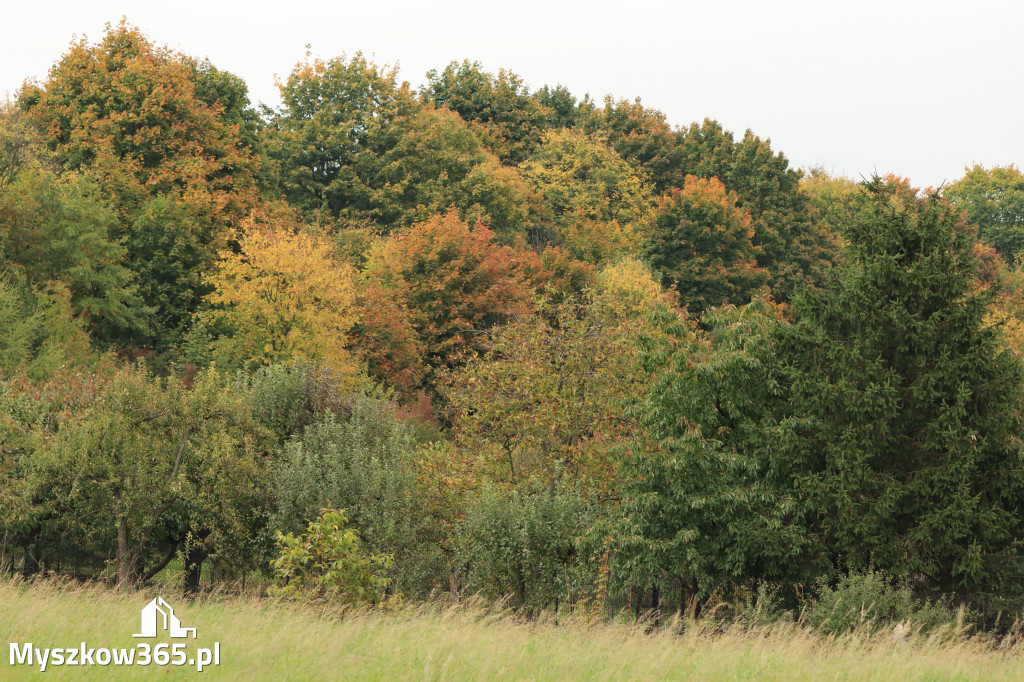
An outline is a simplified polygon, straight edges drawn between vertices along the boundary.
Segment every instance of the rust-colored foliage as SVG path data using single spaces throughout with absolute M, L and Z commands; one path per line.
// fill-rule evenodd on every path
M 364 280 L 375 283 L 407 307 L 412 324 L 422 345 L 428 367 L 454 366 L 479 348 L 483 334 L 493 326 L 528 313 L 531 308 L 532 289 L 529 283 L 540 278 L 541 268 L 536 254 L 522 247 L 510 247 L 496 244 L 491 230 L 481 222 L 471 226 L 452 212 L 413 226 L 380 243 L 371 251 L 363 276 Z
M 92 178 L 117 209 L 120 236 L 126 236 L 130 262 L 140 277 L 140 289 L 146 304 L 154 307 L 161 327 L 158 336 L 186 322 L 202 295 L 198 273 L 207 268 L 227 242 L 228 235 L 260 202 L 255 179 L 260 162 L 243 138 L 240 123 L 230 123 L 214 80 L 224 75 L 184 55 L 150 43 L 138 29 L 123 22 L 108 29 L 101 42 L 92 46 L 83 39 L 73 43 L 42 84 L 27 84 L 19 94 L 20 105 L 45 132 L 51 148 L 70 170 L 80 170 Z
M 597 278 L 597 268 L 591 263 L 574 258 L 557 246 L 545 248 L 541 255 L 540 261 L 545 271 L 545 278 L 544 283 L 551 293 L 565 296 L 578 294 L 594 286 Z
M 413 325 L 409 310 L 403 301 L 376 281 L 364 280 L 360 284 L 357 301 L 359 320 L 351 332 L 353 350 L 367 362 L 367 369 L 370 375 L 397 389 L 402 399 L 408 401 L 416 399 L 416 391 L 422 385 L 426 372 L 423 362 L 423 346 Z

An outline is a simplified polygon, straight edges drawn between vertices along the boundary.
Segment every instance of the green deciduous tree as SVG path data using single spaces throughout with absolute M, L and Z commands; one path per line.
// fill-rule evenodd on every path
M 524 235 L 532 224 L 536 201 L 527 184 L 515 169 L 502 166 L 497 157 L 487 150 L 479 135 L 452 111 L 427 107 L 400 123 L 400 134 L 392 146 L 381 153 L 379 170 L 372 179 L 373 219 L 385 226 L 405 226 L 425 220 L 454 206 L 466 222 L 484 221 L 497 233 L 510 240 L 516 235 Z
M 867 194 L 862 185 L 847 177 L 831 175 L 822 168 L 813 168 L 800 180 L 800 190 L 807 200 L 807 209 L 813 222 L 823 228 L 837 240 L 847 224 L 856 219 L 857 214 L 865 207 Z
M 436 106 L 450 109 L 480 130 L 491 149 L 504 164 L 517 165 L 533 152 L 554 112 L 542 103 L 541 99 L 531 96 L 522 78 L 502 68 L 497 75 L 485 72 L 480 62 L 450 62 L 441 73 L 434 70 L 427 73 L 428 82 L 422 97 Z
M 7 248 L 3 258 L 7 266 L 21 271 L 30 284 L 43 286 L 57 281 L 69 290 L 74 314 L 81 316 L 96 339 L 104 343 L 131 341 L 149 330 L 151 308 L 144 304 L 136 283 L 136 277 L 127 267 L 128 255 L 122 239 L 115 236 L 119 232 L 115 211 L 100 196 L 95 185 L 79 174 L 70 172 L 62 178 L 43 169 L 26 169 L 10 184 L 0 190 L 0 223 L 6 232 Z
M 11 275 L 0 275 L 0 375 L 12 375 L 23 371 L 31 380 L 40 381 L 50 378 L 59 371 L 72 367 L 86 368 L 97 360 L 90 348 L 90 340 L 81 320 L 74 317 L 69 292 L 66 287 L 57 283 L 41 288 L 33 288 Z
M 268 151 L 280 164 L 281 186 L 288 200 L 316 221 L 374 225 L 383 232 L 407 226 L 455 206 L 466 220 L 484 219 L 498 232 L 525 232 L 531 202 L 527 187 L 514 169 L 502 167 L 497 157 L 487 149 L 483 136 L 453 112 L 417 102 L 406 83 L 398 83 L 395 69 L 379 67 L 358 54 L 350 59 L 316 60 L 299 64 L 281 87 L 283 104 L 271 127 Z
M 108 29 L 99 44 L 91 45 L 84 40 L 74 42 L 43 83 L 27 85 L 19 94 L 19 104 L 43 130 L 48 144 L 67 169 L 88 174 L 117 211 L 116 239 L 125 239 L 131 269 L 140 274 L 140 292 L 156 316 L 149 335 L 138 334 L 137 345 L 169 346 L 200 299 L 187 270 L 207 267 L 226 244 L 229 231 L 260 204 L 256 178 L 260 163 L 258 156 L 243 138 L 240 117 L 244 117 L 237 80 L 229 87 L 207 66 L 179 53 L 151 44 L 139 30 L 123 22 Z M 171 254 L 166 261 L 178 271 L 147 267 L 155 245 Z M 155 218 L 153 201 L 161 199 L 179 206 L 181 215 L 159 211 Z M 153 221 L 167 216 L 172 224 L 167 234 L 155 235 Z
M 401 419 L 396 405 L 385 400 L 363 396 L 352 396 L 342 414 L 327 409 L 316 415 L 315 419 L 286 442 L 279 451 L 274 473 L 274 486 L 277 492 L 273 525 L 283 532 L 299 532 L 328 504 L 344 508 L 353 528 L 359 532 L 367 551 L 392 555 L 398 564 L 389 575 L 403 592 L 426 591 L 421 587 L 432 582 L 431 571 L 436 569 L 436 547 L 420 535 L 424 522 L 415 485 L 416 442 L 413 425 Z
M 191 390 L 175 379 L 164 382 L 152 376 L 141 366 L 120 369 L 84 410 L 68 418 L 50 438 L 40 439 L 28 468 L 28 498 L 41 506 L 48 524 L 87 555 L 110 556 L 120 585 L 150 578 L 164 568 L 180 547 L 185 555 L 185 591 L 196 590 L 202 561 L 215 552 L 228 564 L 252 565 L 252 552 L 261 545 L 260 509 L 266 501 L 263 435 L 249 417 L 244 395 L 227 390 L 213 369 L 197 377 Z
M 966 211 L 968 221 L 979 226 L 979 239 L 996 248 L 1007 262 L 1012 262 L 1024 249 L 1024 175 L 1013 165 L 988 169 L 977 165 L 967 171 L 964 177 L 942 189 L 942 194 L 951 200 L 961 209 Z
M 282 107 L 272 122 L 268 144 L 268 153 L 279 162 L 282 189 L 289 202 L 311 215 L 357 220 L 366 218 L 373 208 L 370 180 L 380 166 L 379 155 L 394 142 L 396 121 L 414 114 L 419 108 L 407 84 L 397 82 L 397 69 L 377 66 L 358 53 L 350 59 L 341 57 L 327 61 L 315 60 L 299 63 L 281 86 Z
M 570 488 L 560 489 L 555 492 L 499 489 L 487 486 L 470 504 L 466 519 L 459 529 L 457 539 L 459 550 L 455 559 L 465 569 L 465 590 L 498 599 L 511 598 L 515 605 L 538 612 L 545 609 L 572 608 L 594 596 L 598 563 L 588 554 L 587 537 L 600 511 L 587 497 Z
M 656 375 L 649 396 L 636 402 L 632 412 L 644 427 L 636 452 L 626 461 L 622 515 L 624 520 L 616 557 L 616 580 L 629 584 L 681 585 L 684 597 L 703 597 L 746 578 L 793 579 L 809 546 L 802 520 L 802 509 L 787 480 L 770 458 L 772 442 L 767 426 L 777 407 L 779 381 L 772 338 L 774 326 L 780 324 L 781 309 L 769 300 L 758 299 L 744 308 L 726 306 L 711 313 L 703 320 L 708 331 L 688 340 L 679 334 L 687 330 L 667 326 L 663 340 L 650 347 L 644 367 Z
M 677 144 L 680 149 L 673 186 L 680 187 L 681 175 L 691 174 L 704 178 L 718 177 L 727 189 L 736 193 L 738 205 L 750 214 L 754 231 L 753 243 L 758 249 L 757 264 L 768 270 L 774 295 L 781 300 L 787 299 L 801 281 L 818 282 L 817 267 L 832 262 L 837 248 L 831 233 L 812 221 L 806 205 L 806 199 L 799 191 L 800 171 L 790 168 L 786 156 L 771 149 L 770 141 L 761 139 L 750 131 L 738 142 L 715 121 L 706 120 L 701 124 L 696 123 L 677 133 Z
M 602 108 L 586 108 L 580 118 L 580 123 L 585 130 L 604 134 L 617 153 L 646 175 L 658 193 L 664 193 L 675 187 L 682 187 L 685 174 L 695 172 L 682 165 L 683 154 L 679 147 L 676 133 L 668 123 L 664 114 L 658 110 L 644 106 L 638 97 L 633 101 L 606 96 Z
M 735 193 L 727 193 L 724 185 L 715 177 L 709 180 L 688 175 L 683 186 L 660 198 L 644 235 L 647 242 L 647 254 L 652 265 L 661 272 L 663 281 L 678 292 L 679 302 L 699 314 L 722 303 L 745 304 L 767 281 L 767 272 L 756 264 L 757 251 L 752 242 L 754 234 L 749 214 L 737 206 Z
M 897 178 L 867 182 L 865 208 L 844 228 L 849 253 L 825 289 L 807 289 L 792 302 L 792 325 L 776 318 L 719 312 L 709 317 L 710 333 L 695 350 L 651 355 L 652 369 L 665 368 L 648 401 L 637 407 L 654 443 L 632 460 L 626 498 L 626 575 L 655 579 L 679 570 L 689 571 L 702 595 L 737 579 L 768 578 L 802 583 L 835 567 L 843 571 L 877 568 L 943 592 L 1008 589 L 1021 561 L 1024 506 L 1024 452 L 1020 438 L 1024 369 L 986 319 L 994 289 L 978 286 L 973 232 L 949 203 L 933 193 L 922 197 Z

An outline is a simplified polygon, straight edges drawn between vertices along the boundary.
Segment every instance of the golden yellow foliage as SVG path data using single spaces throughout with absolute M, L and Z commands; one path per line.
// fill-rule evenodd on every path
M 647 264 L 635 257 L 627 257 L 602 269 L 597 278 L 597 289 L 606 294 L 606 300 L 620 314 L 644 316 L 656 311 L 675 308 L 674 294 L 665 290 Z
M 214 355 L 223 366 L 236 367 L 248 361 L 265 364 L 298 357 L 320 361 L 354 380 L 357 374 L 357 362 L 347 348 L 348 334 L 356 322 L 356 270 L 350 265 L 336 260 L 329 245 L 306 232 L 256 226 L 250 221 L 245 236 L 240 239 L 241 252 L 223 251 L 217 272 L 205 279 L 215 290 L 205 298 L 213 307 L 200 315 L 200 320 L 208 329 L 221 334 L 214 342 Z

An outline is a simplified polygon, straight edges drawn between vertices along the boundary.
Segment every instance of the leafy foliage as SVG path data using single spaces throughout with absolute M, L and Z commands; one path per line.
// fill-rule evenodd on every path
M 635 425 L 623 415 L 626 397 L 644 389 L 644 377 L 635 372 L 637 349 L 633 336 L 642 325 L 638 320 L 619 315 L 599 297 L 589 304 L 563 303 L 547 315 L 527 318 L 496 330 L 485 354 L 447 375 L 441 391 L 450 409 L 452 428 L 458 445 L 478 461 L 478 477 L 514 487 L 528 484 L 554 490 L 561 482 L 592 494 L 607 496 L 616 491 L 617 471 L 624 445 L 637 436 Z
M 865 208 L 867 195 L 863 186 L 846 177 L 832 176 L 820 168 L 812 168 L 809 173 L 802 178 L 800 184 L 800 192 L 807 197 L 807 208 L 812 221 L 821 227 L 837 241 L 848 224 L 855 219 L 858 213 Z
M 0 267 L 18 270 L 31 285 L 46 286 L 57 282 L 69 289 L 75 314 L 84 318 L 95 337 L 104 342 L 125 342 L 146 331 L 150 312 L 140 299 L 134 275 L 126 266 L 127 252 L 118 234 L 117 214 L 100 195 L 94 183 L 77 173 L 59 176 L 51 163 L 42 160 L 48 156 L 33 129 L 15 112 L 7 112 L 0 123 L 0 143 L 9 149 L 7 177 L 0 185 Z
M 750 576 L 779 580 L 799 575 L 800 561 L 811 547 L 800 523 L 803 510 L 770 457 L 772 442 L 764 427 L 772 415 L 779 381 L 773 359 L 772 331 L 781 321 L 781 309 L 769 300 L 758 299 L 745 308 L 723 307 L 703 319 L 709 330 L 688 342 L 680 329 L 667 328 L 665 340 L 653 346 L 646 357 L 646 368 L 659 372 L 647 398 L 638 402 L 632 411 L 642 423 L 646 437 L 627 461 L 623 508 L 624 527 L 619 533 L 619 577 L 633 584 L 683 582 L 690 596 L 706 597 L 721 588 Z
M 504 167 L 488 149 L 480 135 L 453 112 L 417 103 L 406 83 L 397 83 L 395 70 L 377 66 L 357 53 L 352 59 L 316 60 L 298 65 L 281 88 L 284 106 L 275 118 L 268 144 L 269 153 L 281 163 L 281 184 L 289 201 L 317 221 L 359 225 L 371 220 L 382 231 L 405 227 L 456 206 L 465 220 L 483 219 L 500 231 L 514 234 L 526 230 L 529 199 L 527 187 L 514 169 Z
M 396 121 L 414 113 L 417 107 L 407 83 L 398 83 L 396 69 L 377 66 L 358 53 L 350 59 L 314 60 L 298 64 L 281 87 L 282 109 L 274 118 L 268 145 L 268 153 L 281 164 L 281 186 L 288 201 L 311 215 L 324 214 L 357 221 L 368 214 L 372 207 L 367 175 L 372 175 L 379 164 L 379 156 L 391 138 Z
M 807 621 L 817 630 L 826 634 L 840 635 L 861 628 L 877 630 L 895 623 L 904 623 L 908 626 L 927 632 L 944 626 L 948 628 L 963 627 L 963 615 L 945 601 L 934 603 L 919 599 L 908 584 L 895 582 L 883 572 L 869 570 L 842 576 L 834 586 L 822 579 L 816 584 L 817 599 L 806 613 Z
M 1023 538 L 1024 275 L 1019 256 L 1021 173 L 1014 167 L 971 170 L 939 196 L 893 176 L 860 184 L 814 169 L 805 175 L 751 130 L 737 138 L 710 119 L 680 129 L 640 100 L 577 98 L 562 85 L 531 92 L 521 77 L 466 61 L 432 72 L 420 93 L 362 55 L 302 61 L 281 84 L 282 107 L 255 112 L 241 78 L 158 45 L 122 21 L 95 44 L 75 40 L 44 81 L 23 87 L 16 106 L 0 106 L 0 566 L 129 584 L 150 581 L 180 556 L 186 594 L 198 591 L 204 562 L 214 561 L 218 578 L 271 570 L 272 532 L 279 529 L 276 595 L 327 603 L 379 605 L 404 594 L 478 592 L 527 610 L 627 607 L 634 615 L 719 597 L 742 623 L 760 623 L 816 584 L 807 613 L 820 630 L 839 632 L 916 615 L 915 628 L 950 622 L 947 593 L 962 601 L 995 592 L 1003 606 L 1020 594 Z
M 555 607 L 560 603 L 572 607 L 591 598 L 597 567 L 587 554 L 585 538 L 594 521 L 594 506 L 572 489 L 530 494 L 520 491 L 485 488 L 470 508 L 460 539 L 460 558 L 467 566 L 466 590 L 497 598 L 512 596 L 516 604 L 538 610 Z
M 0 276 L 0 375 L 10 375 L 22 372 L 34 380 L 46 380 L 60 370 L 75 366 L 83 368 L 91 365 L 95 359 L 90 349 L 89 338 L 80 320 L 73 317 L 69 290 L 58 283 L 42 289 L 35 289 L 9 275 Z
M 270 589 L 271 596 L 356 605 L 377 606 L 384 600 L 391 581 L 381 574 L 392 566 L 392 558 L 386 555 L 363 555 L 357 531 L 345 527 L 348 521 L 343 510 L 324 509 L 321 518 L 310 522 L 306 533 L 297 537 L 293 534 L 279 535 L 277 540 L 280 554 L 273 562 L 273 568 L 281 584 Z
M 757 250 L 757 264 L 768 270 L 774 295 L 782 301 L 790 297 L 799 281 L 818 282 L 817 268 L 832 261 L 835 249 L 833 236 L 823 226 L 812 223 L 805 204 L 805 198 L 799 191 L 800 172 L 790 168 L 785 156 L 772 150 L 769 141 L 761 139 L 750 131 L 738 142 L 715 121 L 705 120 L 702 124 L 694 123 L 679 132 L 677 141 L 680 151 L 677 173 L 691 174 L 704 178 L 718 177 L 729 190 L 736 193 L 738 206 L 750 214 L 754 232 L 753 243 Z M 678 188 L 682 179 L 676 175 L 675 184 Z
M 524 175 L 534 184 L 551 212 L 555 228 L 555 242 L 562 243 L 568 253 L 581 260 L 598 263 L 634 250 L 638 241 L 637 232 L 650 207 L 650 190 L 643 178 L 600 137 L 591 137 L 575 131 L 552 131 L 544 134 L 542 144 L 522 166 Z
M 898 184 L 875 179 L 867 185 L 870 206 L 848 230 L 850 262 L 827 290 L 810 293 L 793 304 L 799 322 L 780 337 L 780 356 L 787 368 L 788 416 L 778 424 L 776 460 L 788 467 L 824 549 L 853 569 L 874 565 L 898 576 L 917 575 L 943 590 L 968 590 L 999 582 L 1002 570 L 1020 550 L 1020 520 L 1024 505 L 1021 471 L 1020 418 L 1022 371 L 1019 361 L 1000 347 L 996 331 L 984 323 L 992 292 L 975 288 L 974 234 L 950 205 L 934 194 L 918 198 Z
M 292 360 L 258 368 L 252 375 L 237 374 L 238 389 L 247 393 L 252 417 L 275 435 L 279 445 L 295 435 L 299 434 L 322 413 L 329 411 L 340 417 L 349 413 L 354 396 L 347 386 L 347 377 L 334 371 L 328 366 L 304 360 Z
M 410 399 L 423 385 L 428 370 L 423 364 L 424 348 L 407 305 L 379 282 L 369 279 L 360 279 L 357 303 L 360 318 L 351 331 L 352 349 L 366 362 L 368 375 L 397 390 L 403 398 Z
M 963 178 L 943 188 L 942 194 L 967 213 L 968 222 L 978 225 L 980 239 L 996 248 L 1007 262 L 1013 262 L 1024 249 L 1024 175 L 1013 165 L 988 169 L 977 165 L 967 171 Z
M 867 185 L 868 206 L 848 228 L 849 258 L 826 290 L 807 290 L 793 305 L 794 324 L 774 323 L 753 336 L 725 334 L 714 326 L 722 318 L 712 314 L 710 341 L 724 346 L 708 356 L 671 355 L 657 362 L 670 364 L 642 412 L 658 447 L 635 460 L 627 501 L 629 571 L 643 576 L 680 566 L 694 576 L 703 595 L 739 576 L 802 581 L 833 563 L 849 571 L 876 567 L 948 591 L 1003 587 L 1020 551 L 1019 518 L 1024 506 L 1020 476 L 1021 365 L 1001 347 L 996 331 L 984 321 L 991 290 L 977 290 L 973 235 L 949 204 L 933 194 L 920 198 L 900 182 L 876 179 Z
M 279 227 L 264 228 L 251 224 L 239 243 L 239 252 L 225 251 L 217 270 L 207 279 L 213 290 L 206 299 L 212 307 L 200 314 L 199 321 L 209 329 L 222 332 L 214 342 L 214 355 L 224 367 L 237 368 L 249 363 L 264 364 L 295 358 L 322 361 L 337 371 L 356 377 L 356 366 L 347 346 L 347 335 L 356 321 L 356 272 L 353 267 L 334 261 L 330 247 L 307 232 L 292 233 Z
M 228 230 L 257 206 L 259 197 L 255 183 L 259 160 L 241 138 L 239 127 L 224 119 L 224 103 L 210 96 L 206 86 L 197 91 L 199 65 L 193 59 L 153 45 L 136 29 L 123 22 L 108 29 L 101 43 L 90 46 L 84 39 L 73 44 L 41 85 L 27 85 L 19 95 L 19 103 L 44 130 L 48 143 L 69 170 L 81 170 L 97 183 L 103 195 L 111 199 L 117 211 L 118 229 L 112 237 L 126 237 L 131 269 L 141 274 L 140 289 L 146 305 L 154 308 L 161 323 L 149 339 L 164 345 L 193 312 L 202 294 L 191 289 L 194 269 L 203 270 L 226 243 Z M 165 226 L 138 216 L 154 209 L 146 203 L 158 198 L 180 206 L 182 216 L 175 216 L 175 229 L 162 236 L 152 232 Z M 155 242 L 173 255 L 167 260 L 176 266 L 169 283 L 162 280 L 167 272 L 145 267 Z
M 405 305 L 425 353 L 425 362 L 430 368 L 453 367 L 481 347 L 484 333 L 493 326 L 527 313 L 531 306 L 531 281 L 541 275 L 536 255 L 520 246 L 515 248 L 494 244 L 492 230 L 481 224 L 471 227 L 452 212 L 419 224 L 376 245 L 371 252 L 362 275 L 364 279 L 376 282 Z
M 486 147 L 476 132 L 454 113 L 444 109 L 426 108 L 400 122 L 400 137 L 380 156 L 380 166 L 374 177 L 372 218 L 383 226 L 406 226 L 423 221 L 454 206 L 466 222 L 483 221 L 500 234 L 512 237 L 525 234 L 532 223 L 534 199 L 526 183 L 515 169 L 504 167 Z
M 646 235 L 648 256 L 652 265 L 662 273 L 663 281 L 678 291 L 680 304 L 688 305 L 698 314 L 724 303 L 745 304 L 767 281 L 767 273 L 756 265 L 757 252 L 751 242 L 754 235 L 749 214 L 737 207 L 735 194 L 727 193 L 724 185 L 715 178 L 708 180 L 687 175 L 684 187 L 672 191 L 659 199 Z
M 424 546 L 419 537 L 418 504 L 415 496 L 412 460 L 416 445 L 412 426 L 400 420 L 394 405 L 383 400 L 359 396 L 354 399 L 347 414 L 336 415 L 330 410 L 318 414 L 313 422 L 286 442 L 279 453 L 274 475 L 277 503 L 274 526 L 285 532 L 297 532 L 327 504 L 344 507 L 351 524 L 360 534 L 370 551 L 390 554 L 399 560 L 397 583 L 412 588 L 430 567 L 430 548 Z
M 163 568 L 181 543 L 201 541 L 209 551 L 234 548 L 225 554 L 238 560 L 258 545 L 250 515 L 265 502 L 261 434 L 249 421 L 243 400 L 225 389 L 213 370 L 198 376 L 191 391 L 172 378 L 165 384 L 140 366 L 119 369 L 85 409 L 66 419 L 50 438 L 37 440 L 35 455 L 28 465 L 26 503 L 42 506 L 41 512 L 56 532 L 78 543 L 89 554 L 116 547 L 116 573 L 119 584 L 148 578 Z
M 536 148 L 553 113 L 540 99 L 531 96 L 522 78 L 504 68 L 496 75 L 485 72 L 480 62 L 450 62 L 441 73 L 434 70 L 427 73 L 428 82 L 422 96 L 437 107 L 444 107 L 456 113 L 464 120 L 475 124 L 492 150 L 504 164 L 518 165 Z
M 578 119 L 585 130 L 604 134 L 618 154 L 639 169 L 652 182 L 657 193 L 664 193 L 675 187 L 682 187 L 685 173 L 695 172 L 683 164 L 676 133 L 668 123 L 663 113 L 643 105 L 639 98 L 632 101 L 622 99 L 616 100 L 610 95 L 605 97 L 603 107 L 591 109 L 587 108 Z

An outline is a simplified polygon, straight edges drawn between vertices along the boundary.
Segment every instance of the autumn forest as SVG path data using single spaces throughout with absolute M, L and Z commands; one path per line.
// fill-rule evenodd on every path
M 1007 631 L 1024 605 L 1024 176 L 1015 166 L 965 169 L 963 177 L 940 188 L 917 188 L 896 174 L 853 179 L 791 165 L 765 136 L 727 131 L 713 119 L 678 126 L 637 99 L 592 98 L 559 85 L 529 86 L 511 70 L 490 70 L 471 60 L 440 66 L 414 86 L 359 53 L 299 62 L 281 81 L 279 107 L 253 106 L 244 81 L 210 63 L 156 44 L 124 21 L 95 42 L 73 41 L 45 78 L 27 83 L 0 111 L 0 572 L 26 582 L 56 576 L 126 589 L 162 582 L 191 597 L 216 587 L 257 590 L 265 598 L 392 609 L 405 602 L 475 598 L 504 603 L 524 617 L 580 611 L 610 619 L 715 612 L 717 617 L 805 611 L 829 632 L 848 627 L 837 597 L 872 604 L 879 619 L 916 618 L 922 629 L 967 616 L 978 630 Z

